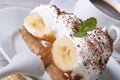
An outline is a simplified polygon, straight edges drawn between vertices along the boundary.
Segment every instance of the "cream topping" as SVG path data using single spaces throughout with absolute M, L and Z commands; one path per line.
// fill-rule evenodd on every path
M 86 34 L 88 35 L 82 38 L 74 38 L 74 41 L 77 51 L 78 58 L 77 63 L 75 68 L 73 69 L 72 76 L 74 76 L 78 73 L 82 74 L 84 76 L 83 79 L 80 80 L 96 80 L 99 76 L 103 69 L 104 69 L 109 57 L 110 57 L 110 56 L 112 52 L 112 42 L 110 41 L 111 39 L 106 32 L 104 32 L 100 29 L 96 29 L 92 31 L 91 31 Z
M 43 18 L 43 21 L 47 29 L 48 28 L 53 28 L 53 25 L 56 20 L 57 16 L 57 12 L 58 12 L 54 6 L 45 5 L 41 5 L 32 10 L 32 13 L 36 13 Z
M 40 5 L 42 6 L 39 6 L 34 9 L 33 9 L 31 13 L 36 13 L 40 15 L 38 16 L 41 16 L 45 25 L 45 28 L 48 29 L 49 29 L 49 28 L 54 30 L 55 32 L 56 37 L 60 37 L 64 35 L 64 34 L 68 36 L 70 35 L 73 36 L 73 35 L 76 31 L 75 26 L 78 24 L 76 23 L 81 23 L 81 20 L 77 18 L 73 14 L 61 12 L 59 9 L 54 6 L 44 5 Z M 35 36 L 35 29 L 33 28 L 30 27 L 32 26 L 28 26 L 25 22 L 24 24 L 25 28 L 32 34 Z M 60 33 L 58 32 L 61 31 Z
M 57 12 L 59 12 L 59 10 L 55 10 L 57 9 L 53 6 L 45 5 L 41 5 L 37 7 L 30 12 L 32 13 L 36 13 L 42 18 L 45 25 L 45 29 L 50 29 L 48 28 L 53 29 L 54 26 L 53 25 L 55 24 L 57 17 Z M 28 23 L 27 25 L 24 21 L 24 24 L 23 24 L 28 31 L 30 33 L 34 36 L 36 36 L 35 27 L 34 29 L 31 25 L 30 27 Z

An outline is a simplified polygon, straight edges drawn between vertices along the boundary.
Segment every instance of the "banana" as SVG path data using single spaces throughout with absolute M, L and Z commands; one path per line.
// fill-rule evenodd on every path
M 77 62 L 77 58 L 76 49 L 74 45 L 74 44 L 71 39 L 65 36 L 62 37 L 58 39 L 53 43 L 52 54 L 53 61 L 55 65 L 59 68 L 64 71 L 69 71 L 73 70 L 74 67 L 76 62 Z
M 38 36 L 39 37 L 41 32 L 43 32 L 45 28 L 45 25 L 42 18 L 36 13 L 32 13 L 30 14 L 24 19 L 24 23 L 28 24 L 26 25 L 28 26 L 35 30 L 35 36 Z
M 53 42 L 55 39 L 54 31 L 51 29 L 46 29 L 46 27 L 43 20 L 41 16 L 40 16 L 36 13 L 31 13 L 24 19 L 25 27 L 29 33 L 30 33 L 34 36 L 38 38 L 41 38 L 45 40 Z

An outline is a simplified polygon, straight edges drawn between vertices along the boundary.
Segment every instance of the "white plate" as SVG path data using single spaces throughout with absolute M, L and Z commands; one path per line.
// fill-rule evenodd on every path
M 12 35 L 14 31 L 18 30 L 19 28 L 20 30 L 21 25 L 22 27 L 24 17 L 29 13 L 29 10 L 22 8 L 16 8 L 10 7 L 12 8 L 7 8 L 0 10 L 0 42 L 1 40 L 0 45 L 1 45 L 4 40 L 8 38 L 7 37 Z M 9 62 L 10 60 L 13 56 L 15 53 L 9 52 L 10 53 L 3 54 L 7 59 Z
M 52 5 L 53 4 L 54 5 L 58 5 L 56 6 L 62 10 L 62 11 L 66 11 L 67 12 L 72 13 L 77 0 L 53 0 L 49 3 Z
M 4 40 L 9 36 L 13 34 L 13 32 L 15 32 L 19 29 L 20 29 L 23 23 L 23 20 L 25 16 L 29 13 L 29 10 L 21 8 L 6 8 L 8 9 L 4 9 L 0 10 L 0 41 L 3 41 Z M 120 80 L 120 75 L 119 77 L 120 71 L 120 67 L 115 60 L 111 57 L 104 72 L 103 73 L 101 78 L 103 79 L 101 80 Z M 13 38 L 13 44 L 16 50 L 16 52 L 19 51 L 23 51 L 27 48 L 22 48 L 21 46 L 25 44 L 23 43 L 21 38 L 20 35 L 15 34 L 16 36 L 14 40 Z M 3 53 L 3 54 L 6 58 L 9 62 L 10 60 L 15 54 L 16 53 L 11 53 L 11 51 L 7 51 L 7 53 Z M 47 75 L 43 76 L 41 80 L 49 80 L 49 76 L 45 76 Z M 0 44 L 1 46 L 1 42 Z

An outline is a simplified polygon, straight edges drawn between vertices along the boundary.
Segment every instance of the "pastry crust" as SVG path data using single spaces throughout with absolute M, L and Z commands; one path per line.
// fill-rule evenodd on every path
M 25 42 L 29 48 L 33 53 L 37 55 L 42 59 L 45 66 L 46 68 L 51 62 L 50 58 L 51 60 L 50 56 L 51 58 L 51 53 L 52 43 L 41 39 L 39 38 L 37 38 L 32 35 L 23 27 L 22 26 L 21 33 L 22 37 Z M 45 47 L 42 43 L 42 41 L 43 41 L 47 42 L 45 43 L 46 45 Z
M 41 43 L 42 39 L 39 39 L 30 34 L 24 27 L 22 27 L 21 32 L 22 37 L 25 42 L 31 51 L 37 55 L 40 56 L 43 61 L 43 62 L 45 66 L 46 71 L 48 72 L 52 80 L 66 80 L 66 77 L 64 76 L 62 71 L 55 66 L 52 60 L 51 47 L 52 49 L 52 43 L 49 42 L 48 45 L 48 47 L 44 47 Z
M 49 74 L 52 79 L 53 80 L 68 80 L 61 74 L 63 74 L 54 64 L 50 64 L 46 69 L 46 70 Z

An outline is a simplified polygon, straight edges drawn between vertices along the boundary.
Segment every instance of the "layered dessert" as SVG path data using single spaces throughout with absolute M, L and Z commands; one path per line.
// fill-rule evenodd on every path
M 111 38 L 108 34 L 105 28 L 102 29 L 96 28 L 96 19 L 94 18 L 90 18 L 85 21 L 83 21 L 74 15 L 74 14 L 61 11 L 56 6 L 52 5 L 40 5 L 31 11 L 31 13 L 24 19 L 24 23 L 22 28 L 21 31 L 22 36 L 25 42 L 31 51 L 35 54 L 39 56 L 42 60 L 45 66 L 45 68 L 52 80 L 94 80 L 98 79 L 98 78 L 104 69 L 112 53 L 113 47 L 113 42 Z

